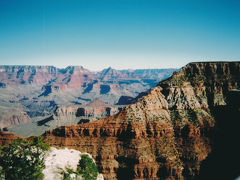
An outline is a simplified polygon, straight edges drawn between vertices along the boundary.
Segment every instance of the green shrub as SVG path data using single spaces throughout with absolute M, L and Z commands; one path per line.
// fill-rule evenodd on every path
M 49 145 L 45 144 L 42 139 L 41 137 L 37 137 L 32 140 L 33 141 L 28 141 L 21 138 L 18 138 L 18 139 L 7 146 L 3 147 L 0 148 L 0 158 L 1 174 L 6 178 L 4 179 L 13 180 L 36 180 L 43 179 L 43 175 L 42 171 L 45 167 L 44 160 L 45 153 L 43 153 L 49 149 Z
M 63 177 L 63 179 L 61 180 L 71 180 L 71 176 L 72 174 L 76 174 L 76 171 L 75 173 L 73 169 L 69 167 L 65 167 L 65 171 L 64 169 L 60 169 L 60 173 Z
M 79 161 L 77 168 L 77 174 L 82 176 L 84 180 L 95 180 L 97 179 L 98 171 L 97 167 L 94 161 L 86 154 L 82 155 L 81 154 L 81 159 Z

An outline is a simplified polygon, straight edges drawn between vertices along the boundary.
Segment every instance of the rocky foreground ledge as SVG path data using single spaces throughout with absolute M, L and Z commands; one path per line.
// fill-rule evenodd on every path
M 96 161 L 100 173 L 102 173 L 105 179 L 175 179 L 210 178 L 226 177 L 229 179 L 233 178 L 240 174 L 237 164 L 239 160 L 237 144 L 239 135 L 237 134 L 239 125 L 238 119 L 239 115 L 240 86 L 240 62 L 209 62 L 205 63 L 191 63 L 182 68 L 180 72 L 175 74 L 170 78 L 161 82 L 146 95 L 140 99 L 137 103 L 127 106 L 117 114 L 101 120 L 81 125 L 65 126 L 45 132 L 42 136 L 51 146 L 63 147 L 67 147 L 81 151 L 90 153 Z

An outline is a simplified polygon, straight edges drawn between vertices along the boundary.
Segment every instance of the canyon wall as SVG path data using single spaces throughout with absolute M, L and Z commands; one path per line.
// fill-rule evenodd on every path
M 161 82 L 146 95 L 141 98 L 137 103 L 127 106 L 117 114 L 101 120 L 86 124 L 70 126 L 65 126 L 52 130 L 46 132 L 43 136 L 48 143 L 55 146 L 65 146 L 89 153 L 96 159 L 100 172 L 103 173 L 105 179 L 153 179 L 157 178 L 170 179 L 175 179 L 192 178 L 198 175 L 200 171 L 201 162 L 206 159 L 209 154 L 212 150 L 212 142 L 216 124 L 218 124 L 218 116 L 213 113 L 214 109 L 219 107 L 226 108 L 229 106 L 228 98 L 230 93 L 235 90 L 239 89 L 240 73 L 240 62 L 209 62 L 207 63 L 191 63 L 182 68 L 180 72 L 175 74 L 170 78 Z
M 0 115 L 0 129 L 4 129 L 2 128 L 7 127 L 13 125 L 17 125 L 26 123 L 30 121 L 30 117 L 24 112 L 20 110 L 22 109 L 16 109 L 14 107 L 12 111 L 5 112 L 1 112 Z
M 55 125 L 57 122 L 58 126 L 63 125 L 68 122 L 72 124 L 80 124 L 84 123 L 98 120 L 118 113 L 122 108 L 123 106 L 112 105 L 104 103 L 103 101 L 98 100 L 94 100 L 89 103 L 85 105 L 71 106 L 57 106 L 54 111 L 52 115 L 37 122 L 40 129 L 43 126 L 47 126 L 52 127 L 54 123 Z
M 24 84 L 39 83 L 44 84 L 51 80 L 56 76 L 57 72 L 57 68 L 52 66 L 2 66 L 4 65 L 0 66 L 0 82 L 4 83 L 8 85 L 19 84 Z

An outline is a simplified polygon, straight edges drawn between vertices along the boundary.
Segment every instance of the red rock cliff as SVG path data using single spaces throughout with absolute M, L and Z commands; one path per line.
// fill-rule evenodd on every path
M 183 177 L 196 176 L 199 172 L 201 163 L 208 155 L 211 151 L 210 135 L 215 125 L 215 121 L 214 117 L 211 113 L 211 108 L 221 105 L 226 105 L 226 96 L 227 92 L 233 89 L 239 88 L 240 66 L 238 62 L 215 62 L 211 63 L 191 63 L 184 67 L 179 73 L 175 73 L 172 77 L 162 82 L 136 103 L 126 107 L 121 112 L 116 115 L 96 122 L 80 125 L 61 127 L 57 129 L 49 131 L 44 134 L 45 139 L 52 145 L 61 146 L 66 146 L 91 153 L 97 161 L 99 169 L 104 175 L 105 179 L 122 179 L 126 178 L 133 179 L 144 179 L 165 178 L 182 179 Z

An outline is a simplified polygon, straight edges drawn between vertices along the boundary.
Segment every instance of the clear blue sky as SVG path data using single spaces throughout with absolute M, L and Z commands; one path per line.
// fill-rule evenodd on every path
M 180 67 L 191 61 L 220 60 L 240 60 L 240 0 L 0 0 L 0 64 L 5 64 L 54 65 L 58 67 L 64 67 L 68 65 L 81 65 L 92 70 L 98 70 L 110 66 L 118 69 L 137 68 L 149 68 Z

